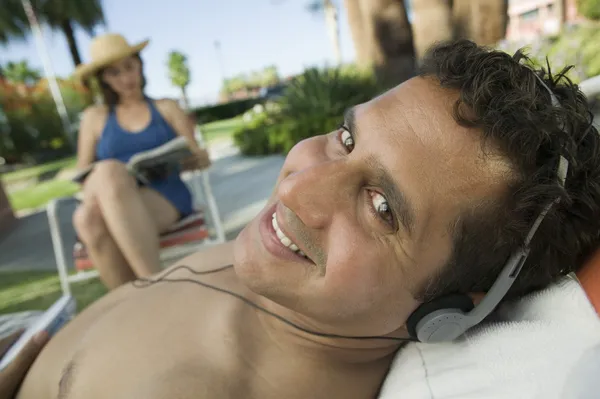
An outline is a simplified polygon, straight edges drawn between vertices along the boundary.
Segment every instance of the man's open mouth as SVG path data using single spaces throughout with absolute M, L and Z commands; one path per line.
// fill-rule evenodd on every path
M 310 260 L 303 251 L 301 251 L 297 245 L 288 237 L 287 237 L 279 227 L 277 220 L 276 211 L 272 215 L 272 226 L 281 244 L 297 254 L 303 257 L 308 260 Z

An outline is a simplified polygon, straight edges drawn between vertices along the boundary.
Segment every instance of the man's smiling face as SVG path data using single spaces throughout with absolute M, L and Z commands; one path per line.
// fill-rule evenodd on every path
M 504 192 L 510 167 L 502 157 L 484 154 L 478 131 L 459 126 L 450 114 L 458 93 L 440 88 L 435 80 L 418 77 L 410 80 L 369 102 L 355 107 L 347 113 L 342 128 L 325 135 L 311 138 L 298 143 L 287 156 L 272 197 L 263 211 L 242 231 L 236 243 L 236 271 L 242 282 L 255 292 L 309 319 L 323 330 L 344 335 L 384 335 L 402 329 L 408 316 L 419 305 L 413 294 L 445 265 L 452 251 L 452 228 L 463 210 Z

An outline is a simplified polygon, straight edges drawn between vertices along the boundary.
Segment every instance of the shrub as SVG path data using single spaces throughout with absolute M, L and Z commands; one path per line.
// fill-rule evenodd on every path
M 254 116 L 242 126 L 235 131 L 233 137 L 235 143 L 243 154 L 253 156 L 266 155 L 278 152 L 280 149 L 276 147 L 270 141 L 271 131 L 274 127 L 272 120 L 266 111 Z
M 71 144 L 73 131 L 65 132 L 54 102 L 49 92 L 47 80 L 43 79 L 34 85 L 16 84 L 0 81 L 0 107 L 3 112 L 0 131 L 0 157 L 15 161 L 40 160 L 45 160 L 63 156 L 72 153 L 74 148 Z M 85 106 L 86 91 L 84 87 L 71 81 L 58 81 L 70 121 L 75 122 L 79 114 Z
M 232 118 L 241 114 L 252 108 L 256 104 L 262 103 L 263 100 L 259 98 L 250 98 L 252 99 L 247 99 L 220 104 L 212 106 L 198 108 L 193 111 L 196 117 L 197 123 L 203 124 L 219 120 Z
M 532 58 L 533 63 L 546 66 L 546 56 L 553 70 L 558 71 L 568 64 L 576 66 L 567 74 L 575 83 L 600 74 L 600 28 L 594 24 L 582 24 L 569 27 L 565 27 L 559 35 L 541 39 L 528 46 L 516 42 L 508 43 L 502 43 L 498 48 L 511 54 L 521 47 L 526 47 L 528 55 Z
M 592 20 L 600 20 L 600 0 L 577 0 L 577 7 L 579 12 L 584 16 Z
M 268 111 L 254 117 L 251 121 L 236 132 L 235 140 L 243 153 L 251 155 L 261 155 L 277 152 L 287 153 L 298 141 L 334 130 L 342 121 L 343 114 L 347 108 L 369 100 L 378 94 L 380 89 L 373 74 L 369 71 L 360 70 L 354 67 L 345 67 L 340 69 L 321 69 L 311 68 L 290 82 L 282 96 L 275 101 L 274 105 L 267 107 Z

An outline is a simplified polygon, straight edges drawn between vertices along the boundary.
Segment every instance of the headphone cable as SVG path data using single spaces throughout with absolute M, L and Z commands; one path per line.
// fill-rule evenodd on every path
M 404 342 L 409 341 L 418 341 L 411 338 L 403 338 L 383 336 L 347 336 L 320 332 L 307 329 L 275 313 L 264 308 L 241 295 L 223 288 L 189 278 L 166 278 L 176 271 L 183 269 L 195 275 L 207 275 L 223 271 L 234 267 L 230 264 L 222 267 L 206 271 L 197 271 L 186 265 L 180 265 L 173 268 L 157 279 L 141 278 L 132 283 L 133 287 L 138 288 L 146 288 L 158 283 L 164 282 L 171 283 L 193 283 L 212 290 L 232 296 L 252 307 L 298 330 L 308 334 L 320 337 L 329 338 L 364 340 L 373 340 L 378 339 Z

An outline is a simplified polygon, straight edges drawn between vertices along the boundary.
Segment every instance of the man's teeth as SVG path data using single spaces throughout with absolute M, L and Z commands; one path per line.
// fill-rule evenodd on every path
M 299 249 L 297 245 L 292 242 L 279 228 L 277 220 L 276 213 L 273 213 L 272 218 L 272 225 L 281 243 L 293 251 L 306 258 L 308 257 Z

